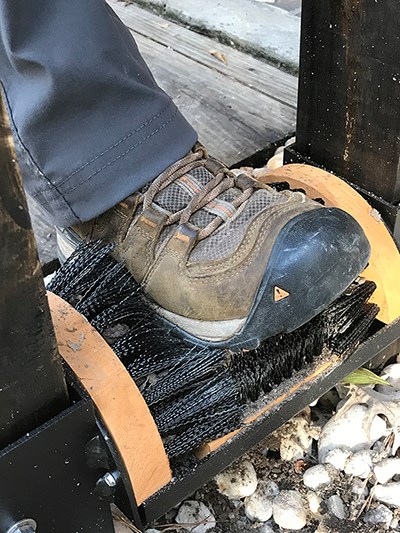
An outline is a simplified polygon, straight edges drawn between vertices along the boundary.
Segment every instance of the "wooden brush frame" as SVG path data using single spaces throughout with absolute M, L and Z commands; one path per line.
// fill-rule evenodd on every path
M 49 291 L 48 297 L 60 355 L 70 367 L 93 401 L 107 429 L 122 460 L 138 505 L 170 481 L 172 477 L 168 459 L 159 432 L 148 407 L 136 385 L 126 369 L 107 343 L 85 318 L 68 303 Z

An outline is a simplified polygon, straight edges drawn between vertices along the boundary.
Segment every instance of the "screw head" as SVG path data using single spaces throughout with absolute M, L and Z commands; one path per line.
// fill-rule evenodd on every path
M 96 435 L 87 443 L 85 451 L 86 455 L 86 461 L 89 467 L 90 468 L 95 469 L 99 468 L 106 469 L 110 469 L 110 463 L 108 450 L 106 445 L 103 439 L 98 435 Z
M 102 476 L 96 483 L 95 487 L 94 492 L 98 498 L 104 501 L 110 502 L 110 503 L 114 501 L 115 492 L 116 490 L 117 481 L 115 477 L 112 473 L 108 472 Z

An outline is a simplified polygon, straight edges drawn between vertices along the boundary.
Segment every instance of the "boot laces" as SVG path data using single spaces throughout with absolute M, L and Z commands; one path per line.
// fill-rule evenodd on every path
M 169 215 L 165 223 L 168 226 L 176 223 L 183 224 L 188 224 L 192 216 L 196 212 L 207 206 L 224 192 L 232 188 L 240 188 L 238 184 L 237 177 L 228 168 L 223 167 L 197 192 L 193 196 L 185 208 Z M 208 160 L 208 156 L 204 148 L 200 146 L 190 153 L 172 165 L 157 177 L 143 194 L 143 210 L 149 209 L 156 195 L 166 187 L 185 174 L 196 168 L 204 166 Z M 235 209 L 239 208 L 253 194 L 254 190 L 257 186 L 257 182 L 254 180 L 254 186 L 250 185 L 247 181 L 246 186 L 238 196 L 229 202 Z M 198 230 L 197 239 L 201 240 L 212 234 L 226 219 L 216 214 L 215 217 L 206 227 Z

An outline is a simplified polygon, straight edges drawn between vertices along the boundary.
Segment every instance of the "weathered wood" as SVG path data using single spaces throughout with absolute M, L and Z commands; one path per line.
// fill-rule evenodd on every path
M 133 32 L 134 36 L 140 35 L 169 48 L 199 64 L 235 80 L 242 84 L 283 103 L 295 109 L 297 105 L 297 78 L 249 55 L 192 31 L 172 22 L 166 21 L 159 17 L 132 4 L 126 5 L 118 0 L 108 0 L 109 4 L 123 21 Z M 209 53 L 213 50 L 217 50 L 225 55 L 227 59 L 227 65 Z
M 170 95 L 183 113 L 199 133 L 200 139 L 214 155 L 231 165 L 239 161 L 294 131 L 295 123 L 296 78 L 280 71 L 256 59 L 197 34 L 132 5 L 127 6 L 115 0 L 108 0 L 110 4 L 124 22 L 131 28 L 140 50 L 161 87 Z M 228 61 L 227 66 L 209 53 L 213 48 L 225 53 Z
M 39 259 L 41 263 L 44 267 L 56 259 L 57 259 L 57 248 L 55 228 L 47 221 L 37 205 L 33 200 L 27 197 L 28 204 L 33 230 L 35 236 Z
M 400 4 L 398 0 L 377 1 L 365 0 L 311 0 L 303 3 L 299 85 L 299 99 L 296 149 L 301 154 L 352 182 L 392 203 L 400 201 L 400 175 L 399 170 L 400 140 Z
M 15 154 L 6 111 L 0 98 L 0 264 L 0 449 L 58 413 L 67 403 L 67 393 L 60 359 L 58 354 L 34 239 L 18 168 L 15 162 Z

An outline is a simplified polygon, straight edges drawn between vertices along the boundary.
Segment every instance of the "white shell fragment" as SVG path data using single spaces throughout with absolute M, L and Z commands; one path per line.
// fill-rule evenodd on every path
M 262 481 L 258 483 L 257 490 L 250 496 L 245 499 L 244 507 L 246 516 L 252 521 L 265 522 L 271 518 L 273 510 L 273 496 L 270 489 L 270 482 L 266 481 Z
M 320 496 L 314 492 L 310 490 L 307 494 L 307 499 L 311 513 L 314 515 L 319 515 L 320 507 L 322 500 Z
M 386 504 L 400 507 L 400 482 L 394 482 L 386 485 L 378 485 L 376 486 L 373 494 L 373 498 L 381 502 Z
M 306 486 L 311 489 L 316 490 L 319 488 L 330 484 L 332 481 L 331 477 L 327 469 L 324 465 L 316 465 L 306 470 L 303 477 L 303 481 Z
M 325 464 L 329 464 L 339 471 L 345 470 L 344 469 L 346 462 L 350 456 L 351 452 L 347 450 L 343 450 L 338 448 L 332 450 L 327 453 L 324 462 Z
M 273 505 L 273 517 L 276 524 L 285 529 L 294 530 L 301 530 L 306 524 L 306 512 L 303 500 L 299 492 L 295 491 L 282 491 L 275 499 Z
M 375 476 L 377 482 L 381 484 L 385 484 L 395 476 L 393 475 L 400 474 L 400 458 L 390 458 L 386 459 L 375 465 L 373 469 Z
M 246 459 L 235 463 L 219 474 L 215 478 L 219 492 L 231 499 L 237 500 L 251 495 L 256 491 L 257 485 L 257 476 L 253 464 L 248 460 Z
M 216 524 L 215 518 L 210 510 L 204 503 L 192 500 L 188 500 L 182 504 L 175 519 L 176 523 L 183 525 L 188 525 L 187 529 L 191 531 L 191 533 L 205 533 L 209 530 L 214 528 Z
M 347 410 L 342 413 L 340 411 L 332 418 L 327 423 L 322 430 L 319 442 L 319 462 L 325 462 L 327 454 L 332 450 L 338 448 L 355 452 L 370 448 L 377 436 L 381 437 L 380 432 L 374 432 L 373 439 L 366 429 L 364 422 L 368 408 L 365 404 L 354 404 Z
M 372 463 L 371 454 L 370 450 L 364 450 L 355 453 L 350 456 L 345 465 L 344 471 L 347 475 L 352 476 L 356 476 L 364 480 L 371 473 Z

